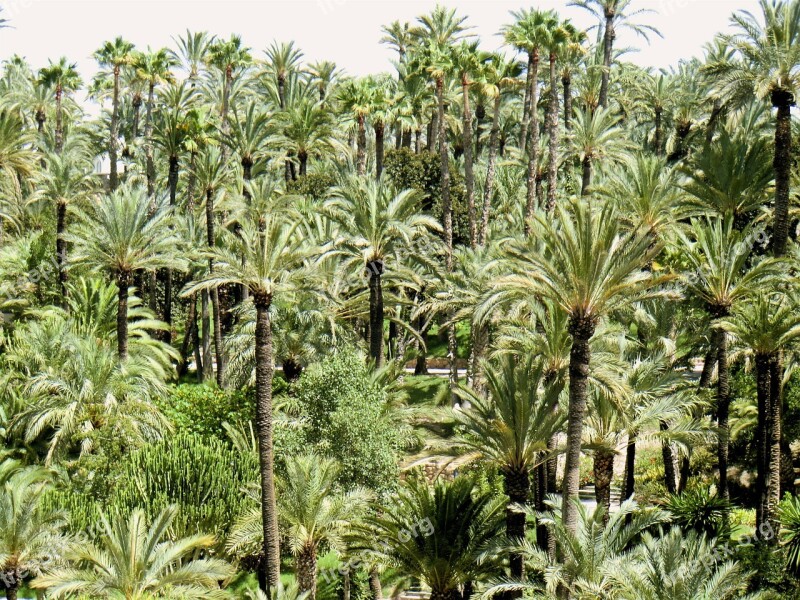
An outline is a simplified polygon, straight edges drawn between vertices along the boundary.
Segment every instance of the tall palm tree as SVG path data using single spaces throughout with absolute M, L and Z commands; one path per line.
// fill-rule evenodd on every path
M 39 73 L 38 83 L 53 89 L 55 94 L 56 110 L 55 151 L 60 154 L 63 149 L 63 100 L 64 94 L 68 95 L 79 88 L 81 84 L 81 79 L 78 73 L 76 63 L 69 63 L 65 57 L 61 57 L 58 62 L 49 61 L 48 67 L 42 68 Z
M 493 112 L 487 163 L 487 169 L 484 183 L 483 202 L 480 229 L 478 236 L 478 243 L 483 246 L 486 242 L 489 222 L 489 216 L 493 196 L 497 154 L 499 145 L 501 104 L 505 92 L 515 89 L 519 84 L 519 77 L 523 69 L 519 62 L 506 59 L 503 55 L 492 54 L 483 72 L 484 80 L 481 86 L 484 94 L 488 97 L 493 98 Z
M 691 270 L 686 279 L 686 285 L 689 292 L 702 302 L 710 317 L 717 320 L 727 318 L 736 304 L 753 292 L 756 285 L 767 282 L 779 273 L 780 263 L 768 259 L 749 266 L 756 237 L 752 227 L 737 232 L 730 217 L 723 219 L 692 220 L 688 233 L 678 231 L 678 237 Z M 721 498 L 728 499 L 727 473 L 729 445 L 729 421 L 730 391 L 728 357 L 728 335 L 724 328 L 715 323 L 713 334 L 713 347 L 717 353 L 717 408 L 719 481 L 718 492 Z
M 352 181 L 334 191 L 333 196 L 325 205 L 325 214 L 340 226 L 339 238 L 335 240 L 335 251 L 346 257 L 343 267 L 344 272 L 362 271 L 368 275 L 369 299 L 370 355 L 378 367 L 382 366 L 384 359 L 384 312 L 382 279 L 387 269 L 402 264 L 404 256 L 413 253 L 415 242 L 432 232 L 440 231 L 440 227 L 434 218 L 419 213 L 420 195 L 410 189 L 397 194 L 385 183 Z
M 365 518 L 366 523 L 358 528 L 357 549 L 367 550 L 408 576 L 418 578 L 431 588 L 431 599 L 436 600 L 453 600 L 462 597 L 461 591 L 471 582 L 484 578 L 496 568 L 483 556 L 500 529 L 504 499 L 476 491 L 474 482 L 464 476 L 451 482 L 438 482 L 432 487 L 425 482 L 414 479 L 404 484 L 396 496 L 385 505 L 377 505 L 374 514 Z
M 251 63 L 252 59 L 249 48 L 243 46 L 240 36 L 232 34 L 229 40 L 216 40 L 209 45 L 206 59 L 209 64 L 220 70 L 223 74 L 223 82 L 222 99 L 220 111 L 221 130 L 223 134 L 227 133 L 229 124 L 228 119 L 231 92 L 235 76 L 239 75 L 241 71 Z M 223 156 L 225 154 L 223 145 Z
M 313 280 L 310 269 L 304 268 L 313 250 L 298 232 L 299 220 L 288 214 L 285 208 L 275 207 L 260 223 L 243 222 L 237 236 L 230 236 L 227 246 L 210 247 L 209 262 L 215 266 L 202 281 L 192 284 L 182 294 L 186 296 L 204 289 L 214 290 L 224 285 L 241 285 L 247 288 L 256 310 L 255 346 L 256 390 L 256 423 L 259 445 L 262 508 L 263 548 L 266 559 L 268 589 L 278 585 L 280 554 L 274 474 L 272 384 L 274 369 L 272 331 L 270 309 L 275 297 L 289 295 L 298 290 L 312 288 Z
M 444 454 L 460 457 L 459 462 L 479 459 L 496 466 L 502 475 L 509 504 L 506 509 L 506 535 L 517 543 L 525 539 L 526 514 L 519 507 L 529 504 L 533 469 L 547 459 L 548 443 L 552 435 L 559 431 L 564 421 L 564 414 L 557 410 L 558 399 L 563 387 L 563 381 L 549 385 L 545 380 L 544 363 L 530 358 L 518 364 L 516 358 L 510 354 L 485 368 L 488 396 L 462 385 L 457 392 L 464 408 L 452 411 L 458 434 L 444 441 Z M 522 555 L 512 552 L 510 559 L 510 577 L 515 580 L 522 580 L 524 569 Z
M 111 520 L 104 516 L 101 520 L 101 542 L 77 545 L 66 556 L 73 566 L 60 567 L 46 572 L 35 580 L 32 585 L 35 589 L 47 590 L 48 596 L 56 599 L 85 595 L 95 598 L 135 600 L 166 594 L 171 597 L 189 597 L 201 599 L 226 598 L 226 592 L 219 588 L 219 582 L 233 576 L 233 568 L 221 559 L 213 558 L 196 559 L 197 553 L 214 545 L 214 536 L 199 535 L 173 540 L 169 539 L 169 530 L 178 510 L 174 506 L 164 510 L 149 524 L 143 510 L 135 509 L 125 521 L 120 515 Z
M 118 183 L 118 167 L 117 163 L 119 138 L 120 79 L 122 68 L 131 64 L 134 56 L 134 45 L 121 37 L 117 37 L 112 41 L 105 42 L 103 46 L 94 53 L 94 57 L 103 68 L 112 68 L 113 82 L 112 109 L 108 148 L 110 163 L 110 186 L 112 191 L 116 190 Z
M 579 108 L 573 120 L 573 127 L 570 133 L 570 143 L 582 166 L 582 175 L 581 196 L 589 195 L 595 161 L 602 158 L 607 158 L 613 161 L 619 161 L 626 157 L 626 151 L 629 146 L 624 129 L 620 127 L 618 117 L 608 109 L 603 108 L 593 111 Z
M 288 156 L 295 157 L 299 163 L 299 176 L 306 176 L 309 158 L 320 159 L 340 147 L 334 135 L 333 119 L 329 110 L 321 104 L 315 103 L 307 99 L 302 99 L 281 113 L 282 126 L 272 142 L 283 152 Z
M 308 66 L 308 74 L 317 87 L 319 92 L 319 102 L 323 104 L 328 97 L 329 90 L 338 80 L 341 76 L 341 71 L 333 61 L 319 61 Z
M 349 114 L 356 121 L 356 171 L 359 176 L 365 175 L 366 171 L 366 122 L 372 103 L 372 91 L 367 78 L 347 80 L 338 90 L 338 101 L 343 111 Z
M 77 223 L 65 236 L 65 240 L 73 244 L 73 252 L 69 262 L 78 265 L 84 265 L 109 273 L 118 285 L 117 346 L 120 361 L 126 361 L 128 354 L 128 293 L 135 273 L 163 268 L 181 269 L 185 262 L 177 256 L 182 243 L 171 226 L 172 210 L 162 204 L 152 211 L 145 190 L 126 186 L 88 208 L 73 207 Z
M 66 523 L 66 515 L 59 511 L 47 509 L 42 501 L 43 494 L 47 489 L 50 475 L 45 469 L 34 467 L 13 469 L 0 488 L 0 576 L 8 600 L 16 600 L 19 588 L 27 575 L 38 574 L 53 555 L 64 550 L 66 539 L 61 533 Z
M 299 70 L 300 63 L 304 54 L 294 46 L 294 42 L 282 43 L 274 42 L 266 51 L 266 70 L 275 80 L 277 87 L 279 103 L 279 107 L 282 111 L 287 108 L 286 103 L 286 84 L 289 77 Z
M 587 385 L 591 356 L 590 341 L 600 320 L 611 312 L 649 295 L 660 281 L 641 269 L 661 248 L 642 232 L 625 232 L 611 202 L 594 211 L 585 201 L 576 201 L 571 207 L 557 208 L 554 219 L 548 219 L 542 213 L 535 216 L 533 235 L 527 243 L 518 243 L 508 248 L 508 275 L 498 279 L 496 299 L 524 294 L 552 301 L 568 314 L 568 330 L 572 338 L 569 366 L 569 398 L 563 513 L 566 527 L 574 532 L 577 525 L 577 512 L 573 500 L 578 496 L 581 442 L 587 403 Z
M 617 28 L 625 28 L 633 30 L 636 34 L 649 41 L 649 34 L 661 35 L 657 29 L 650 25 L 631 22 L 631 19 L 654 11 L 650 9 L 632 9 L 633 0 L 570 0 L 569 5 L 585 9 L 592 13 L 602 25 L 603 35 L 603 66 L 599 99 L 599 105 L 605 108 L 608 104 L 608 95 L 610 75 L 614 58 L 614 44 Z
M 189 81 L 196 82 L 201 74 L 201 70 L 207 62 L 207 56 L 210 46 L 214 41 L 214 37 L 205 32 L 191 32 L 187 30 L 185 36 L 178 37 L 176 41 L 178 48 L 178 53 L 172 53 L 174 58 L 180 62 L 188 74 Z
M 789 207 L 792 140 L 791 127 L 791 107 L 795 105 L 795 96 L 800 86 L 800 3 L 796 0 L 759 0 L 761 19 L 746 11 L 734 14 L 730 21 L 740 32 L 724 39 L 738 52 L 739 60 L 726 60 L 707 66 L 710 72 L 721 77 L 722 81 L 732 87 L 734 93 L 744 87 L 761 99 L 768 99 L 777 111 L 775 126 L 774 157 L 775 199 L 774 204 L 772 249 L 776 257 L 785 254 L 789 227 Z
M 350 531 L 351 525 L 365 509 L 369 496 L 364 490 L 358 489 L 345 493 L 337 490 L 337 479 L 340 473 L 340 465 L 331 459 L 312 454 L 288 457 L 285 476 L 278 482 L 279 494 L 278 511 L 280 520 L 287 529 L 291 550 L 294 554 L 299 590 L 307 593 L 312 600 L 317 597 L 317 567 L 318 553 L 325 548 L 342 552 L 346 548 L 345 537 Z M 261 512 L 259 507 L 240 518 L 231 535 L 228 548 L 234 551 L 261 539 Z

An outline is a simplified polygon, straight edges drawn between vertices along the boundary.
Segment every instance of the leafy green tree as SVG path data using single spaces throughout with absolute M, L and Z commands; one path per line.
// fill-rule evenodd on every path
M 76 63 L 70 64 L 66 58 L 62 56 L 57 63 L 50 61 L 48 67 L 42 68 L 39 74 L 39 84 L 53 89 L 55 94 L 56 112 L 55 150 L 58 155 L 63 151 L 63 100 L 64 94 L 68 95 L 80 87 L 81 82 Z

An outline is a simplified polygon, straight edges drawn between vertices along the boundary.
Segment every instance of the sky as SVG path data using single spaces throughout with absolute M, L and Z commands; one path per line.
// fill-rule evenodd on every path
M 204 30 L 226 37 L 233 33 L 239 33 L 259 58 L 272 41 L 294 41 L 304 53 L 306 61 L 331 60 L 351 75 L 361 75 L 392 70 L 393 51 L 379 43 L 381 26 L 394 20 L 413 21 L 416 16 L 430 11 L 436 4 L 435 0 L 216 0 L 0 0 L 0 6 L 11 27 L 0 31 L 0 60 L 15 54 L 23 55 L 36 69 L 63 55 L 76 63 L 85 81 L 98 69 L 91 55 L 105 41 L 120 35 L 142 48 L 173 45 L 172 39 L 188 30 Z M 737 10 L 749 10 L 757 14 L 758 0 L 634 0 L 634 6 L 656 11 L 640 18 L 661 30 L 664 39 L 652 38 L 650 45 L 630 32 L 619 32 L 618 47 L 634 46 L 641 49 L 627 58 L 641 66 L 668 67 L 683 59 L 701 55 L 703 44 L 711 40 L 715 33 L 728 29 L 730 15 Z M 457 8 L 466 15 L 486 50 L 498 50 L 502 41 L 497 32 L 513 19 L 508 12 L 533 5 L 520 0 L 440 0 L 443 5 Z M 535 5 L 541 8 L 557 8 L 562 16 L 585 28 L 595 23 L 593 17 L 579 8 L 567 6 L 567 0 L 539 0 Z

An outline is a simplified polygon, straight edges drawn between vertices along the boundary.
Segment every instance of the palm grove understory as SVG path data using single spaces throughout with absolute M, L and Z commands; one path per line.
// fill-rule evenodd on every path
M 436 600 L 467 600 L 476 594 L 540 598 L 800 598 L 800 505 L 795 484 L 800 424 L 798 252 L 798 120 L 791 115 L 800 83 L 800 0 L 760 0 L 759 14 L 735 13 L 728 32 L 709 41 L 702 56 L 659 71 L 627 63 L 615 32 L 631 28 L 645 40 L 657 34 L 658 16 L 632 0 L 574 0 L 564 11 L 588 10 L 598 25 L 587 33 L 556 12 L 527 7 L 509 15 L 500 52 L 486 52 L 465 15 L 438 6 L 412 23 L 391 22 L 380 40 L 396 52 L 393 72 L 353 78 L 329 61 L 307 62 L 294 43 L 273 43 L 259 54 L 238 38 L 186 31 L 169 49 L 142 49 L 121 38 L 106 42 L 94 55 L 100 71 L 86 83 L 67 57 L 36 70 L 18 55 L 4 62 L 0 82 L 0 357 L 3 391 L 0 400 L 0 585 L 11 600 L 24 588 L 52 598 L 379 598 L 418 587 Z M 85 97 L 102 109 L 96 118 L 85 112 Z

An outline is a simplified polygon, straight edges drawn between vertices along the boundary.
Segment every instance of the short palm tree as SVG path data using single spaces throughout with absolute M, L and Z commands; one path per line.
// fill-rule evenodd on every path
M 41 574 L 43 566 L 57 553 L 64 550 L 66 539 L 61 532 L 66 523 L 66 516 L 60 512 L 46 509 L 41 498 L 47 487 L 49 473 L 42 468 L 30 467 L 22 469 L 13 469 L 0 488 L 0 577 L 8 600 L 16 600 L 19 587 L 25 577 Z
M 334 136 L 333 122 L 331 116 L 330 111 L 321 104 L 314 103 L 306 99 L 302 99 L 285 110 L 281 115 L 282 127 L 272 143 L 288 156 L 295 157 L 299 164 L 299 176 L 307 175 L 307 167 L 309 158 L 319 159 L 324 157 L 339 146 Z
M 417 192 L 408 189 L 397 194 L 387 183 L 350 181 L 336 190 L 333 196 L 325 205 L 325 212 L 340 228 L 334 251 L 346 257 L 343 268 L 351 273 L 362 272 L 367 273 L 370 296 L 370 355 L 379 367 L 384 360 L 383 343 L 383 331 L 384 315 L 382 278 L 388 268 L 402 264 L 403 258 L 413 251 L 415 242 L 433 232 L 441 230 L 436 220 L 419 212 L 421 198 Z
M 433 486 L 417 479 L 406 482 L 393 500 L 387 504 L 377 506 L 374 515 L 365 518 L 365 524 L 359 527 L 355 548 L 367 551 L 388 565 L 395 567 L 407 577 L 416 577 L 431 588 L 431 600 L 454 600 L 461 597 L 461 589 L 468 583 L 486 578 L 496 568 L 484 556 L 500 530 L 505 499 L 476 491 L 474 482 L 463 476 L 451 482 L 438 482 Z
M 582 178 L 581 195 L 588 195 L 591 186 L 593 170 L 598 160 L 605 159 L 612 161 L 622 161 L 627 155 L 628 143 L 626 137 L 625 130 L 619 126 L 619 119 L 611 110 L 602 108 L 594 111 L 579 108 L 576 112 L 572 128 L 570 132 L 570 143 L 574 153 L 580 161 L 582 166 Z
M 64 94 L 69 94 L 81 86 L 81 82 L 76 63 L 69 63 L 65 57 L 61 57 L 58 62 L 49 61 L 49 66 L 40 69 L 38 84 L 49 87 L 55 92 L 56 110 L 55 149 L 56 153 L 61 153 L 63 146 L 63 100 Z
M 154 597 L 211 599 L 227 597 L 227 593 L 219 587 L 219 582 L 227 579 L 235 573 L 229 564 L 217 558 L 194 559 L 196 553 L 211 546 L 214 542 L 213 536 L 199 535 L 173 541 L 168 538 L 168 531 L 178 509 L 171 506 L 159 515 L 149 524 L 143 511 L 135 509 L 126 520 L 119 516 L 111 520 L 103 516 L 101 522 L 101 544 L 77 544 L 66 557 L 72 565 L 47 571 L 33 582 L 33 588 L 47 590 L 48 596 L 56 599 L 73 597 L 80 595 L 101 599 L 143 600 Z
M 527 241 L 510 245 L 507 252 L 509 274 L 498 279 L 494 299 L 529 297 L 539 297 L 561 308 L 568 316 L 567 328 L 572 338 L 569 366 L 569 401 L 563 514 L 565 526 L 573 532 L 577 526 L 577 515 L 573 501 L 578 495 L 581 442 L 587 403 L 587 386 L 591 356 L 590 341 L 600 320 L 612 312 L 654 293 L 659 280 L 641 269 L 661 249 L 643 232 L 625 232 L 613 204 L 607 203 L 595 211 L 585 201 L 579 200 L 570 207 L 558 207 L 554 219 L 537 214 L 531 236 Z
M 270 309 L 275 296 L 288 297 L 294 292 L 313 287 L 312 272 L 307 268 L 313 249 L 299 233 L 299 219 L 277 206 L 261 223 L 243 222 L 236 236 L 229 236 L 228 245 L 212 248 L 209 252 L 209 260 L 213 261 L 214 269 L 202 280 L 189 286 L 183 293 L 184 297 L 205 289 L 216 289 L 224 285 L 241 285 L 247 288 L 256 310 L 255 345 L 256 397 L 256 421 L 259 443 L 264 551 L 267 563 L 267 582 L 271 589 L 278 584 L 280 555 L 274 473 L 272 383 L 274 371 L 273 343 Z
M 162 268 L 182 269 L 185 262 L 176 255 L 181 243 L 171 227 L 172 214 L 170 208 L 162 204 L 152 211 L 144 189 L 125 186 L 87 208 L 74 207 L 76 222 L 65 237 L 74 247 L 70 262 L 76 265 L 84 265 L 109 273 L 114 279 L 118 287 L 117 342 L 119 360 L 124 361 L 128 355 L 128 296 L 134 273 Z
M 365 508 L 368 497 L 365 491 L 359 490 L 343 493 L 337 490 L 337 479 L 341 469 L 336 461 L 312 454 L 292 457 L 287 460 L 285 476 L 279 481 L 279 518 L 288 531 L 291 550 L 295 557 L 295 565 L 300 592 L 308 593 L 308 598 L 316 598 L 317 586 L 317 559 L 319 551 L 324 548 L 340 551 L 345 549 L 344 536 L 350 531 L 350 525 Z M 241 517 L 231 535 L 228 547 L 234 552 L 245 546 L 261 546 L 262 532 L 260 507 Z

